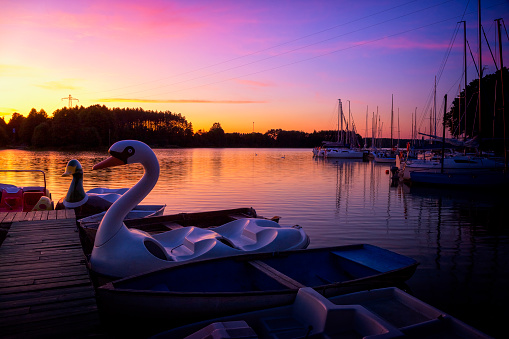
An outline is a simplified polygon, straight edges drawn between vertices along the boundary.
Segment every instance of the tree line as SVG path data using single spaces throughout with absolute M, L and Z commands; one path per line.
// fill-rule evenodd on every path
M 264 133 L 225 133 L 218 121 L 208 131 L 200 130 L 195 133 L 192 125 L 184 116 L 167 111 L 162 112 L 146 110 L 139 108 L 115 108 L 111 109 L 100 105 L 86 106 L 57 109 L 51 117 L 43 110 L 37 111 L 34 107 L 26 117 L 18 113 L 14 113 L 8 123 L 0 118 L 0 147 L 21 147 L 63 149 L 67 148 L 90 149 L 109 146 L 116 141 L 127 139 L 135 139 L 143 141 L 154 147 L 284 147 L 307 148 L 318 146 L 324 140 L 335 140 L 338 132 L 333 130 L 308 133 L 300 131 L 287 131 L 280 129 L 272 129 Z

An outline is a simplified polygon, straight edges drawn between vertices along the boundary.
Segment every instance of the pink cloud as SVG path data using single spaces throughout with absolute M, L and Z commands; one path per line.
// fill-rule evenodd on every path
M 127 37 L 131 39 L 137 37 L 145 39 L 155 39 L 163 37 L 176 37 L 186 35 L 186 32 L 191 32 L 203 28 L 205 22 L 198 20 L 193 14 L 193 8 L 182 5 L 178 2 L 171 2 L 155 0 L 139 1 L 133 0 L 129 1 L 98 1 L 76 2 L 49 2 L 44 6 L 36 2 L 32 5 L 22 2 L 18 5 L 14 4 L 2 10 L 0 17 L 3 24 L 20 25 L 40 29 L 55 29 L 73 32 L 78 36 L 92 36 L 109 38 Z

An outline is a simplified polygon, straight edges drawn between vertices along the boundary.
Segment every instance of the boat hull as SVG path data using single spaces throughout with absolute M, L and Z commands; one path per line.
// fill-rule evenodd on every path
M 412 276 L 418 264 L 415 260 L 374 246 L 366 245 L 352 245 L 339 247 L 290 251 L 286 252 L 243 255 L 227 258 L 198 261 L 111 282 L 96 289 L 98 305 L 102 315 L 115 327 L 132 322 L 126 321 L 132 316 L 143 324 L 143 328 L 159 329 L 166 326 L 176 326 L 211 318 L 290 304 L 294 301 L 300 287 L 309 286 L 326 297 L 359 291 L 371 288 L 390 286 L 404 282 Z M 144 320 L 139 319 L 140 314 Z
M 260 338 L 284 337 L 288 339 L 293 338 L 302 338 L 308 335 L 314 336 L 333 337 L 360 337 L 379 338 L 408 337 L 451 338 L 488 338 L 490 337 L 455 318 L 433 307 L 395 287 L 386 288 L 347 294 L 327 299 L 306 288 L 299 291 L 295 301 L 292 305 L 239 314 L 196 323 L 159 333 L 153 338 L 183 338 L 191 335 L 195 338 L 202 338 L 219 328 L 240 328 L 244 332 L 249 329 L 250 333 Z
M 415 171 L 410 173 L 410 181 L 412 184 L 423 185 L 453 186 L 462 187 L 491 188 L 505 186 L 509 184 L 509 175 L 502 171 L 489 170 L 481 171 L 476 171 L 465 173 L 444 173 L 422 172 Z

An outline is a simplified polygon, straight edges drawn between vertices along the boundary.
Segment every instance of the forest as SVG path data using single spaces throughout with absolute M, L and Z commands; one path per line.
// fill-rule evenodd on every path
M 37 111 L 34 107 L 26 117 L 18 113 L 14 113 L 8 124 L 0 118 L 0 147 L 23 147 L 35 149 L 73 149 L 84 150 L 107 147 L 116 141 L 126 139 L 135 139 L 143 141 L 154 147 L 284 147 L 307 148 L 318 146 L 324 140 L 334 140 L 337 136 L 337 131 L 324 131 L 309 133 L 298 131 L 287 131 L 280 129 L 272 129 L 264 133 L 225 133 L 219 122 L 214 123 L 208 131 L 199 130 L 195 133 L 192 125 L 184 116 L 167 111 L 163 112 L 142 110 L 144 109 L 116 108 L 110 109 L 105 106 L 94 105 L 87 107 L 78 107 L 57 109 L 50 117 L 44 110 Z

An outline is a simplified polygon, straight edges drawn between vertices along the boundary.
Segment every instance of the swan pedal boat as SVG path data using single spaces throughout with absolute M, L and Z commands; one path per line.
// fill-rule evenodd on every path
M 84 172 L 81 164 L 77 159 L 72 159 L 67 164 L 62 177 L 72 177 L 72 179 L 66 195 L 57 202 L 56 209 L 74 209 L 79 223 L 89 223 L 100 222 L 106 211 L 119 197 L 128 191 L 128 188 L 114 188 L 96 187 L 85 192 L 83 183 L 84 179 Z M 162 215 L 166 205 L 138 205 L 126 215 L 125 219 L 137 218 L 151 216 Z
M 257 214 L 255 208 L 236 208 L 230 209 L 187 213 L 184 212 L 176 214 L 168 215 L 146 216 L 141 218 L 129 218 L 129 213 L 124 223 L 127 227 L 142 230 L 152 235 L 190 226 L 205 228 L 214 228 L 235 220 L 246 218 L 256 218 L 267 219 Z M 90 255 L 92 251 L 97 231 L 101 220 L 90 222 L 83 222 L 83 220 L 78 220 L 78 227 L 81 243 L 85 254 Z M 280 216 L 274 216 L 268 220 L 279 222 Z M 103 212 L 101 218 L 105 216 Z
M 0 212 L 25 212 L 45 210 L 53 210 L 54 204 L 51 197 L 51 194 L 46 185 L 46 179 L 45 172 L 41 170 L 0 170 L 0 173 L 41 173 L 43 177 L 43 185 L 26 186 L 20 187 L 12 184 L 0 183 Z
M 416 298 L 396 287 L 391 287 L 347 294 L 327 299 L 311 288 L 307 287 L 299 290 L 292 305 L 267 309 L 204 321 L 162 332 L 153 336 L 152 339 L 175 338 L 197 339 L 206 338 L 280 338 L 293 339 L 310 337 L 331 338 L 398 338 L 402 337 L 435 338 L 490 338 L 490 337 L 450 315 Z
M 105 318 L 105 323 L 111 324 L 113 331 L 122 327 L 133 333 L 138 329 L 160 331 L 207 319 L 293 304 L 300 288 L 311 287 L 325 298 L 368 289 L 396 286 L 409 279 L 415 272 L 418 262 L 411 258 L 376 246 L 364 244 L 296 250 L 280 252 L 247 254 L 182 263 L 174 266 L 110 282 L 96 289 L 96 298 L 100 312 Z M 134 327 L 127 329 L 128 324 Z
M 121 278 L 145 272 L 151 270 L 174 266 L 182 262 L 208 258 L 230 256 L 250 252 L 272 252 L 306 248 L 309 244 L 310 239 L 300 226 L 284 227 L 271 220 L 252 218 L 241 219 L 229 222 L 212 230 L 191 226 L 157 234 L 150 234 L 141 230 L 127 227 L 124 222 L 125 216 L 151 192 L 159 177 L 159 163 L 156 156 L 149 146 L 142 142 L 134 140 L 124 140 L 115 143 L 109 148 L 110 157 L 93 167 L 94 170 L 133 163 L 140 163 L 145 171 L 140 181 L 118 198 L 106 212 L 99 225 L 94 241 L 94 246 L 89 258 L 89 270 L 98 276 Z

